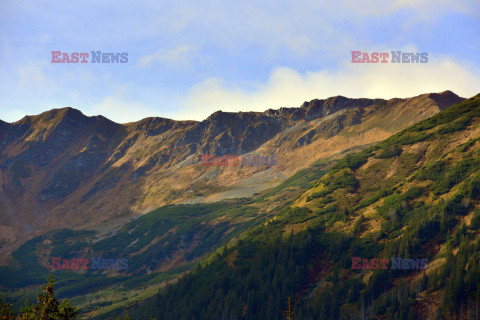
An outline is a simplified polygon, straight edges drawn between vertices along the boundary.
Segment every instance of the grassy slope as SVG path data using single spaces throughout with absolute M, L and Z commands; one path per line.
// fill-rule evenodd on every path
M 67 259 L 82 257 L 125 258 L 129 259 L 127 272 L 114 273 L 90 270 L 84 271 L 62 270 L 54 271 L 58 284 L 57 293 L 61 297 L 69 297 L 86 312 L 114 303 L 136 301 L 147 296 L 145 290 L 152 295 L 164 281 L 168 281 L 189 269 L 204 255 L 214 250 L 262 218 L 257 213 L 257 209 L 249 205 L 243 200 L 204 205 L 168 206 L 157 209 L 131 222 L 114 235 L 98 238 L 94 231 L 75 231 L 68 229 L 57 230 L 30 240 L 13 253 L 14 258 L 9 266 L 0 268 L 0 286 L 13 290 L 43 283 L 50 271 L 50 257 L 61 257 Z M 21 291 L 11 293 L 10 297 L 15 301 L 21 302 L 26 297 L 34 298 L 33 291 Z M 132 294 L 132 290 L 138 290 L 137 294 Z
M 68 259 L 79 257 L 129 258 L 129 267 L 127 272 L 102 272 L 89 270 L 85 272 L 62 270 L 54 271 L 58 286 L 56 291 L 60 298 L 68 297 L 73 303 L 81 308 L 84 317 L 105 317 L 104 313 L 120 308 L 124 308 L 134 303 L 151 297 L 162 287 L 193 267 L 216 250 L 250 228 L 266 221 L 276 209 L 287 205 L 327 171 L 338 159 L 330 159 L 315 163 L 308 171 L 303 170 L 288 179 L 280 186 L 259 195 L 253 200 L 244 199 L 227 201 L 212 204 L 174 205 L 161 207 L 127 224 L 120 230 L 107 235 L 101 235 L 92 230 L 78 231 L 67 229 L 54 230 L 44 235 L 30 240 L 13 253 L 9 266 L 0 267 L 0 286 L 8 291 L 8 298 L 19 308 L 26 299 L 35 300 L 35 293 L 51 271 L 51 257 L 60 257 Z

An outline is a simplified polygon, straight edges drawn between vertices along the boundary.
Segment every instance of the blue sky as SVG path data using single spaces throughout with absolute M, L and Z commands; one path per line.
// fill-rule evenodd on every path
M 166 117 L 178 120 L 202 120 L 215 111 L 263 111 L 269 108 L 294 107 L 315 98 L 325 98 L 336 95 L 377 98 L 408 97 L 427 92 L 437 92 L 449 89 L 466 98 L 480 92 L 480 2 L 476 0 L 425 0 L 253 1 L 81 1 L 77 2 L 0 0 L 0 119 L 10 122 L 54 108 L 72 106 L 89 115 L 101 114 L 117 122 L 136 121 L 148 116 Z M 351 64 L 351 53 L 354 49 L 366 52 L 389 52 L 396 49 L 405 52 L 428 52 L 429 62 L 425 64 Z M 65 52 L 128 52 L 129 61 L 125 64 L 51 64 L 51 50 Z

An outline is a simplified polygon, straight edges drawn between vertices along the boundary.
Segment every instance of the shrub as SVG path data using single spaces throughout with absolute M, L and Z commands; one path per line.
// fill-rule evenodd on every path
M 421 187 L 417 186 L 412 186 L 404 195 L 404 197 L 409 200 L 417 198 L 426 193 L 426 188 Z
M 480 209 L 476 209 L 470 222 L 470 224 L 469 228 L 473 230 L 478 230 L 480 227 Z
M 445 194 L 453 187 L 469 176 L 472 173 L 476 171 L 480 168 L 480 161 L 472 158 L 470 158 L 461 160 L 457 165 L 445 169 L 435 178 L 435 182 L 432 187 L 432 191 L 436 194 Z
M 367 162 L 368 158 L 371 156 L 371 152 L 367 151 L 363 151 L 359 153 L 354 155 L 348 155 L 346 156 L 337 163 L 333 168 L 334 169 L 340 169 L 349 168 L 353 170 L 357 169 Z
M 462 130 L 464 130 L 471 122 L 471 118 L 467 116 L 464 116 L 450 123 L 445 124 L 440 127 L 439 128 L 437 132 L 441 134 L 447 134 Z
M 358 183 L 357 179 L 355 177 L 354 173 L 350 171 L 343 171 L 341 174 L 333 178 L 332 180 L 328 181 L 328 186 L 330 190 L 333 190 L 341 188 L 345 188 L 350 191 L 353 191 L 356 187 Z
M 419 180 L 436 180 L 443 173 L 446 163 L 443 161 L 438 161 L 436 162 L 428 165 L 419 170 L 417 174 L 416 173 L 416 178 Z
M 395 145 L 387 149 L 385 149 L 379 154 L 374 158 L 381 159 L 386 159 L 398 156 L 402 153 L 402 148 L 397 145 Z

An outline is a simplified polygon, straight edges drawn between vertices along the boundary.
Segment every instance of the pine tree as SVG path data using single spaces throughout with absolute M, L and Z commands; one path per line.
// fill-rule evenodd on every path
M 61 303 L 54 297 L 54 292 L 55 282 L 52 275 L 50 275 L 47 283 L 42 286 L 42 291 L 37 296 L 38 303 L 35 305 L 30 304 L 29 300 L 27 300 L 17 317 L 14 313 L 11 304 L 5 303 L 3 302 L 3 298 L 0 294 L 0 319 L 5 320 L 12 320 L 16 319 L 25 320 L 72 320 L 76 319 L 79 313 L 76 307 L 71 306 L 70 302 L 65 298 Z
M 292 299 L 291 297 L 287 297 L 287 303 L 288 309 L 286 310 L 281 310 L 281 311 L 286 318 L 288 320 L 294 320 L 295 318 L 294 314 L 293 313 L 293 308 Z
M 55 285 L 54 280 L 52 275 L 50 275 L 47 283 L 42 286 L 42 292 L 37 295 L 38 304 L 34 308 L 34 313 L 38 316 L 40 320 L 47 320 L 54 319 L 55 315 L 59 314 L 59 303 L 54 297 L 54 289 Z
M 0 294 L 0 319 L 5 320 L 11 320 L 15 319 L 14 311 L 13 310 L 12 305 L 3 301 L 3 296 L 4 295 Z

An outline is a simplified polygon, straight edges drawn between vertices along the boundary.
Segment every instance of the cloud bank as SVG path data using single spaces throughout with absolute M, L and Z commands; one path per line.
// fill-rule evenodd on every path
M 424 64 L 356 64 L 345 63 L 338 71 L 325 71 L 307 72 L 302 74 L 290 68 L 282 67 L 273 70 L 267 82 L 257 84 L 254 90 L 243 90 L 234 83 L 229 83 L 216 78 L 210 78 L 195 85 L 189 92 L 184 104 L 189 107 L 181 110 L 179 118 L 201 120 L 217 110 L 236 112 L 236 111 L 263 111 L 269 108 L 292 107 L 299 107 L 303 102 L 318 98 L 324 99 L 332 96 L 341 95 L 354 98 L 383 98 L 388 99 L 396 97 L 404 98 L 426 93 L 450 90 L 463 97 L 469 97 L 479 93 L 480 73 L 474 66 L 464 65 L 447 58 Z

